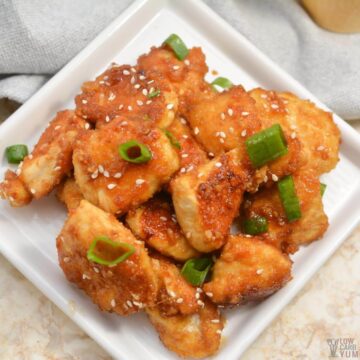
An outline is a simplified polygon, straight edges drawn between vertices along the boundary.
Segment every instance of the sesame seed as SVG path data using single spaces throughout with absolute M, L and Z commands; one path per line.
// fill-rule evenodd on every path
M 107 115 L 106 114 L 105 120 L 106 122 L 110 122 L 110 117 Z
M 116 306 L 116 302 L 115 299 L 112 299 L 110 305 L 112 306 L 110 307 L 115 307 Z
M 151 84 L 155 81 L 154 80 L 150 80 L 146 83 Z
M 105 77 L 102 79 L 107 80 L 109 79 L 109 76 L 105 75 L 107 76 L 103 76 Z
M 226 133 L 222 131 L 220 133 L 219 131 L 219 136 L 223 138 L 226 138 Z
M 222 164 L 221 162 L 217 162 L 216 164 L 215 162 L 215 167 L 219 168 L 223 165 Z
M 146 103 L 148 105 L 152 103 L 152 100 L 147 100 Z
M 278 176 L 276 174 L 272 174 L 272 180 L 275 182 L 279 180 Z
M 98 82 L 100 83 L 98 84 L 102 84 L 106 83 L 102 80 Z
M 182 158 L 186 158 L 190 155 L 188 154 L 182 154 L 181 156 Z
M 31 159 L 29 160 L 33 159 L 33 155 L 31 153 L 29 156 L 28 154 L 28 159 Z
M 120 123 L 121 126 L 125 126 L 129 123 L 127 121 L 123 121 Z
M 104 167 L 101 165 L 98 166 L 98 171 L 101 173 L 105 172 L 104 171 Z
M 264 270 L 262 269 L 257 269 L 256 272 L 257 275 L 261 275 L 262 274 Z
M 181 67 L 178 65 L 174 65 L 173 68 L 175 70 L 177 70 Z
M 109 172 L 105 170 L 103 174 L 105 177 L 109 178 L 110 176 Z
M 268 181 L 268 177 L 266 174 L 263 179 L 264 182 L 266 183 Z
M 89 279 L 90 281 L 91 277 L 86 274 L 83 274 L 82 277 L 83 280 Z
M 142 92 L 143 95 L 146 96 L 148 95 L 148 90 L 147 89 L 143 89 Z
M 113 101 L 116 97 L 116 95 L 114 93 L 110 92 L 110 94 L 108 98 L 109 101 Z
M 153 87 L 151 87 L 149 91 L 149 93 L 151 93 L 155 91 L 155 88 Z
M 229 107 L 227 111 L 229 116 L 232 116 L 233 114 L 233 109 L 230 108 Z
M 132 109 L 132 106 L 129 105 L 128 108 L 129 111 L 132 111 L 133 107 Z
M 133 303 L 129 300 L 127 300 L 126 303 L 128 306 L 129 307 L 133 307 Z
M 87 115 L 82 115 L 83 120 L 84 119 L 87 119 L 88 118 Z M 48 124 L 47 128 L 49 126 Z
M 219 139 L 220 143 L 222 143 L 222 144 L 226 141 L 222 138 Z
M 204 291 L 199 287 L 197 287 L 196 290 L 196 292 L 202 293 Z
M 135 84 L 134 87 L 136 89 L 138 89 L 142 86 L 139 84 Z
M 188 124 L 187 123 L 187 122 L 184 118 L 180 118 L 180 122 L 184 125 Z
M 21 173 L 21 168 L 18 168 L 16 171 L 16 175 L 19 176 Z
M 297 129 L 297 126 L 295 125 L 291 125 L 290 128 L 291 129 L 293 130 Z
M 221 335 L 222 333 L 222 331 L 220 330 L 216 330 L 216 333 Z
M 242 112 L 241 115 L 244 116 L 248 116 L 249 114 L 249 112 Z
M 115 188 L 116 186 L 116 184 L 112 183 L 110 184 L 108 184 L 107 187 L 110 191 L 111 190 Z
M 176 293 L 175 292 L 171 290 L 167 290 L 168 294 L 172 297 L 176 297 Z
M 271 104 L 271 108 L 276 109 L 278 109 L 280 107 L 276 104 Z
M 133 304 L 138 307 L 141 308 L 143 307 L 143 304 L 141 302 L 133 301 Z
M 214 157 L 215 156 L 214 153 L 210 152 L 207 154 L 211 157 Z
M 183 135 L 181 136 L 185 139 L 188 139 L 188 135 Z
M 190 62 L 187 58 L 185 61 L 184 59 L 184 64 L 188 66 L 190 65 Z
M 82 102 L 83 104 L 87 104 L 88 102 L 88 101 L 84 99 L 83 101 L 82 99 Z
M 134 73 L 136 73 L 136 69 L 133 67 L 132 66 L 130 70 Z
M 291 133 L 291 138 L 294 139 L 296 138 L 297 134 L 294 132 Z
M 143 101 L 139 100 L 137 100 L 137 102 L 138 106 L 142 106 L 143 105 Z
M 100 273 L 100 270 L 98 268 L 94 267 L 93 269 L 95 273 Z
M 206 295 L 209 297 L 213 297 L 213 293 L 211 292 L 206 292 Z
M 136 81 L 136 78 L 133 76 L 132 75 L 130 82 L 133 86 L 134 85 Z
M 225 114 L 222 112 L 220 115 L 221 119 L 224 120 L 225 120 Z
M 136 179 L 135 184 L 138 185 L 142 185 L 145 181 L 146 180 L 142 179 L 138 178 L 140 179 Z
M 200 299 L 200 293 L 197 292 L 195 295 L 195 297 L 196 299 Z
M 247 130 L 245 129 L 241 132 L 241 136 L 244 137 L 247 135 Z
M 197 135 L 198 135 L 200 131 L 198 127 L 195 127 L 194 130 L 194 134 Z
M 210 239 L 211 237 L 212 239 L 212 235 L 213 235 L 211 230 L 206 230 L 205 232 L 205 236 Z
M 86 131 L 87 130 L 90 128 L 90 124 L 88 123 L 86 123 L 84 127 L 85 127 Z
M 180 169 L 180 173 L 185 173 L 186 171 L 186 169 L 184 167 Z
M 127 76 L 128 75 L 130 75 L 130 71 L 126 70 L 123 70 L 123 74 Z
M 187 172 L 189 172 L 193 170 L 195 168 L 193 167 L 195 166 L 191 165 L 187 168 Z
M 140 75 L 139 78 L 140 80 L 144 80 L 147 78 L 143 75 Z
M 61 166 L 56 166 L 54 169 L 54 171 L 58 171 L 61 170 Z
M 122 105 L 121 103 L 118 108 L 120 110 L 122 110 L 124 107 L 123 103 Z
M 61 128 L 61 127 L 62 126 L 58 125 L 56 126 L 55 126 L 54 130 L 57 130 Z
M 198 176 L 198 178 L 202 177 L 204 174 L 203 173 L 199 173 Z
M 121 178 L 122 175 L 123 174 L 119 172 L 115 174 L 114 177 L 115 178 L 119 179 L 117 178 Z
M 187 239 L 191 238 L 191 232 L 187 232 L 186 234 L 186 238 L 189 238 Z
M 63 261 L 66 263 L 70 262 L 70 258 L 69 257 L 65 257 L 64 256 Z
M 321 145 L 317 147 L 318 152 L 319 151 L 322 151 L 326 148 L 322 145 Z
M 174 104 L 171 103 L 167 105 L 167 109 L 170 110 L 174 108 Z
M 214 323 L 220 323 L 220 320 L 218 319 L 212 319 L 211 322 Z
M 183 303 L 183 298 L 179 298 L 175 301 L 180 304 L 181 303 Z
M 167 221 L 167 217 L 161 216 L 160 215 L 160 220 L 165 221 Z
M 197 300 L 197 304 L 201 306 L 204 306 L 205 305 L 203 301 L 199 300 Z
M 98 170 L 95 171 L 95 172 L 91 174 L 91 178 L 94 179 L 96 179 L 98 176 Z
M 31 187 L 30 192 L 33 194 L 37 193 L 36 192 L 36 190 L 32 188 Z

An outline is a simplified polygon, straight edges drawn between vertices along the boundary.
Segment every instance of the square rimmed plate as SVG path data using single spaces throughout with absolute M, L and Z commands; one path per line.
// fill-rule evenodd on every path
M 78 93 L 82 82 L 95 77 L 113 61 L 120 63 L 133 63 L 140 54 L 147 52 L 152 45 L 157 45 L 171 33 L 178 33 L 189 46 L 201 46 L 206 54 L 209 68 L 214 69 L 234 82 L 243 84 L 247 89 L 257 86 L 279 90 L 288 90 L 303 98 L 311 99 L 321 107 L 327 109 L 298 83 L 274 64 L 199 0 L 176 1 L 166 0 L 139 0 L 129 8 L 0 127 L 0 155 L 7 145 L 18 143 L 33 144 L 57 110 L 74 107 L 73 98 Z M 22 209 L 12 209 L 4 202 L 0 202 L 0 250 L 20 271 L 114 357 L 118 359 L 178 359 L 175 355 L 166 350 L 144 315 L 140 314 L 125 318 L 100 312 L 83 293 L 66 281 L 58 265 L 55 244 L 55 239 L 65 221 L 66 211 L 51 195 Z M 236 359 L 291 299 L 348 235 L 360 219 L 360 207 L 351 205 L 360 203 L 360 136 L 342 120 L 334 116 L 342 134 L 341 159 L 336 169 L 323 178 L 328 185 L 324 200 L 325 208 L 330 220 L 330 227 L 323 239 L 300 251 L 294 257 L 293 280 L 284 288 L 261 304 L 242 307 L 225 313 L 228 320 L 224 333 L 226 342 L 215 359 Z M 0 171 L 1 178 L 8 165 L 3 156 Z

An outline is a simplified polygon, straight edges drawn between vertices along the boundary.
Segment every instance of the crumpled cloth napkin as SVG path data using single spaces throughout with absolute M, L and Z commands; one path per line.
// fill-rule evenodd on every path
M 360 34 L 338 34 L 329 32 L 317 26 L 296 0 L 203 0 L 213 9 L 253 43 L 304 85 L 326 104 L 342 117 L 348 120 L 360 118 Z M 21 102 L 25 101 L 45 83 L 51 75 L 55 73 L 84 47 L 104 28 L 130 4 L 131 0 L 0 0 L 0 98 L 5 97 Z

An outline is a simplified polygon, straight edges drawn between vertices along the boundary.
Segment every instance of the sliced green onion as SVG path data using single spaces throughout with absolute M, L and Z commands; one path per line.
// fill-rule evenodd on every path
M 120 145 L 118 149 L 121 158 L 129 162 L 138 164 L 142 163 L 146 163 L 152 159 L 152 154 L 148 147 L 146 145 L 142 144 L 135 140 L 131 140 L 127 142 Z
M 19 164 L 28 154 L 28 150 L 27 146 L 22 144 L 17 144 L 19 145 L 13 145 L 6 148 L 5 153 L 8 163 L 13 164 Z
M 168 45 L 173 51 L 178 59 L 181 60 L 185 59 L 189 52 L 189 51 L 185 44 L 179 36 L 175 34 L 171 34 L 164 42 L 164 44 Z
M 259 167 L 286 154 L 288 151 L 286 141 L 281 127 L 278 123 L 268 128 L 253 135 L 246 140 L 246 146 L 247 152 L 254 167 L 258 168 Z
M 170 131 L 166 130 L 164 130 L 165 135 L 167 136 L 170 142 L 175 148 L 180 149 L 181 149 L 181 146 L 179 142 L 176 138 Z
M 322 183 L 320 183 L 320 190 L 321 196 L 323 196 L 326 190 L 327 186 L 326 184 Z
M 187 260 L 183 267 L 181 271 L 182 276 L 191 284 L 195 286 L 199 286 L 203 284 L 210 269 L 213 263 L 211 258 L 195 258 Z
M 297 196 L 294 182 L 292 176 L 287 176 L 282 179 L 277 184 L 281 201 L 287 218 L 291 222 L 297 220 L 301 217 L 301 211 L 300 202 Z
M 215 79 L 211 84 L 214 90 L 217 91 L 215 85 L 220 87 L 224 89 L 228 89 L 232 87 L 233 85 L 233 83 L 228 79 L 224 77 L 219 77 Z
M 247 234 L 251 235 L 255 235 L 267 232 L 268 230 L 268 223 L 266 218 L 261 216 L 254 216 L 244 221 L 244 232 Z
M 154 89 L 154 90 L 148 93 L 147 97 L 150 99 L 151 99 L 160 95 L 160 90 L 158 89 Z
M 105 236 L 99 236 L 94 239 L 89 248 L 87 252 L 87 260 L 103 265 L 114 266 L 124 261 L 132 255 L 136 251 L 133 245 L 123 242 L 116 242 Z M 122 255 L 116 256 L 120 249 Z M 114 259 L 114 252 L 116 257 Z

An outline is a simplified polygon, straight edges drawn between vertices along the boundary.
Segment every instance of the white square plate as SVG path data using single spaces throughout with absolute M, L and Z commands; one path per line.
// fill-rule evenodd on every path
M 100 73 L 113 61 L 120 63 L 133 63 L 140 54 L 147 52 L 152 45 L 158 45 L 171 33 L 178 33 L 188 46 L 202 46 L 210 69 L 215 69 L 236 83 L 241 83 L 248 89 L 259 86 L 271 89 L 292 91 L 300 97 L 310 99 L 321 107 L 327 109 L 298 83 L 274 64 L 199 0 L 176 1 L 166 0 L 138 0 L 129 8 L 0 127 L 0 154 L 4 154 L 5 146 L 16 143 L 33 144 L 57 110 L 74 107 L 73 98 L 78 92 L 83 81 L 93 78 Z M 83 293 L 66 281 L 58 265 L 55 244 L 55 239 L 63 224 L 66 216 L 65 209 L 51 196 L 20 209 L 13 210 L 4 202 L 0 202 L 0 250 L 19 270 L 116 359 L 147 359 L 151 360 L 178 359 L 175 355 L 166 350 L 160 342 L 157 335 L 142 313 L 126 318 L 100 312 Z M 334 116 L 342 134 L 341 159 L 336 169 L 323 178 L 328 187 L 324 197 L 325 208 L 330 220 L 330 227 L 323 239 L 298 252 L 294 258 L 293 279 L 286 287 L 260 304 L 246 306 L 226 312 L 227 322 L 224 333 L 226 343 L 214 359 L 239 359 L 240 355 L 291 299 L 341 243 L 356 225 L 360 216 L 360 136 L 342 120 Z M 0 171 L 1 178 L 8 165 L 2 156 Z

